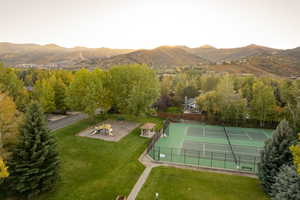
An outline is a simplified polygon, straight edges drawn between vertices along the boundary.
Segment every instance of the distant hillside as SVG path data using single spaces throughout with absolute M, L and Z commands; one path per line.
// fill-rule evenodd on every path
M 54 44 L 45 45 L 29 44 L 20 44 L 4 43 L 0 43 L 0 60 L 7 65 L 28 64 L 43 64 L 56 63 L 75 64 L 79 61 L 102 57 L 107 57 L 120 54 L 132 52 L 134 50 L 126 49 L 120 49 L 98 48 L 87 48 L 83 47 L 67 48 L 61 47 Z
M 211 63 L 209 61 L 200 57 L 190 53 L 180 48 L 174 47 L 163 46 L 150 50 L 139 50 L 126 54 L 114 56 L 108 58 L 100 59 L 97 65 L 106 68 L 113 66 L 113 65 L 128 64 L 132 63 L 145 64 L 156 69 L 163 69 L 179 67 L 199 66 Z
M 271 75 L 287 77 L 300 76 L 300 47 L 294 49 L 282 50 L 256 45 L 250 45 L 238 48 L 218 49 L 209 45 L 205 45 L 197 48 L 190 48 L 186 46 L 163 46 L 150 50 L 113 49 L 105 48 L 87 48 L 83 47 L 67 48 L 61 47 L 54 44 L 43 45 L 27 44 L 0 43 L 0 61 L 4 62 L 6 66 L 15 66 L 19 64 L 37 64 L 38 67 L 47 68 L 53 68 L 57 67 L 61 68 L 77 69 L 83 67 L 92 69 L 96 67 L 107 68 L 116 65 L 136 63 L 141 64 L 146 64 L 155 69 L 160 73 L 175 73 L 179 70 L 195 69 L 211 71 L 237 73 L 249 73 L 257 75 Z M 21 68 L 28 65 L 20 65 Z
M 258 75 L 273 75 L 287 77 L 291 77 L 300 76 L 300 48 L 295 48 L 297 49 L 283 50 L 279 51 L 275 53 L 271 53 L 263 52 L 260 54 L 249 56 L 239 60 L 228 62 L 223 62 L 222 64 L 212 65 L 210 66 L 210 70 L 221 72 L 240 73 L 250 73 Z
M 196 55 L 204 58 L 209 60 L 213 62 L 239 60 L 239 59 L 251 56 L 258 55 L 265 53 L 271 54 L 275 54 L 281 51 L 281 50 L 266 47 L 252 44 L 247 46 L 238 48 L 218 49 L 213 47 L 209 45 L 205 45 L 201 47 L 195 48 L 185 48 L 187 51 Z

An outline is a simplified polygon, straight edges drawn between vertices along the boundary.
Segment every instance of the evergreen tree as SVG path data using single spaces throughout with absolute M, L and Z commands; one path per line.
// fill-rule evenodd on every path
M 299 200 L 300 198 L 300 177 L 297 173 L 296 169 L 294 166 L 290 166 L 284 165 L 280 170 L 276 178 L 275 177 L 275 182 L 272 186 L 272 192 L 271 197 L 272 195 L 272 200 Z
M 8 163 L 10 175 L 8 180 L 11 185 L 11 188 L 14 193 L 25 197 L 30 198 L 41 193 L 52 189 L 58 178 L 58 166 L 59 164 L 58 155 L 56 151 L 56 140 L 51 136 L 46 124 L 45 118 L 40 105 L 35 103 L 34 103 L 29 106 L 25 116 L 24 123 L 20 129 L 21 138 L 14 151 L 11 158 Z
M 271 187 L 275 182 L 275 178 L 281 166 L 285 164 L 292 164 L 292 155 L 289 149 L 290 146 L 294 143 L 296 139 L 296 135 L 293 131 L 289 126 L 288 122 L 286 120 L 282 120 L 273 133 L 273 137 L 266 141 L 264 149 L 261 156 L 261 160 L 258 168 L 259 172 L 258 174 L 261 181 L 264 189 L 267 193 L 271 194 Z

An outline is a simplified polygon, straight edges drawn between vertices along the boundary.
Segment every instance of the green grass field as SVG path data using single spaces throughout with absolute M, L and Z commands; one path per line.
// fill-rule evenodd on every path
M 55 132 L 58 142 L 58 148 L 61 159 L 61 181 L 57 186 L 55 191 L 41 196 L 38 200 L 77 200 L 81 199 L 88 200 L 102 200 L 115 199 L 118 194 L 128 195 L 140 175 L 144 169 L 144 166 L 138 162 L 138 158 L 145 149 L 149 140 L 139 136 L 139 130 L 137 129 L 117 143 L 113 142 L 108 142 L 100 140 L 74 136 L 77 133 L 93 124 L 86 120 Z M 152 118 L 153 119 L 145 118 L 139 119 L 129 118 L 129 119 L 142 122 L 149 121 L 160 123 L 160 120 Z
M 221 174 L 206 172 L 202 172 L 182 169 L 167 167 L 159 167 L 153 169 L 144 186 L 140 192 L 137 199 L 140 200 L 153 200 L 156 192 L 158 192 L 161 200 L 242 200 L 268 200 L 260 187 L 258 180 L 253 178 L 230 175 Z
M 58 150 L 60 154 L 61 162 L 61 178 L 55 190 L 32 200 L 35 200 L 107 200 L 111 200 L 115 199 L 117 195 L 128 195 L 144 169 L 144 166 L 138 162 L 138 158 L 145 149 L 149 140 L 139 136 L 139 132 L 137 128 L 130 134 L 117 143 L 75 136 L 80 131 L 101 121 L 101 117 L 93 122 L 84 120 L 75 124 L 52 133 L 56 136 L 58 143 Z M 159 192 L 161 196 L 160 200 L 166 199 L 179 200 L 189 199 L 222 200 L 236 200 L 240 199 L 247 200 L 267 200 L 259 186 L 258 180 L 250 178 L 187 170 L 172 168 L 159 167 L 154 169 L 138 197 L 138 199 L 147 199 L 152 200 L 155 192 Z M 137 118 L 128 116 L 124 116 L 125 120 L 144 122 L 154 122 L 162 125 L 160 119 L 154 118 Z M 110 116 L 108 118 L 117 118 L 117 116 Z M 0 199 L 4 198 L 0 194 Z

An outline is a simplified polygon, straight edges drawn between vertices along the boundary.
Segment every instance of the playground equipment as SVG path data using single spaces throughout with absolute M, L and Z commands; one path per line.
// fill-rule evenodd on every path
M 113 130 L 110 124 L 103 124 L 99 126 L 95 126 L 93 130 L 90 134 L 90 135 L 101 134 L 107 135 L 110 136 L 114 136 L 112 132 Z

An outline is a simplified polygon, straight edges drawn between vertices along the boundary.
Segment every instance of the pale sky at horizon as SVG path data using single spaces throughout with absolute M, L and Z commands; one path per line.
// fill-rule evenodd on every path
M 300 0 L 50 0 L 0 0 L 0 42 L 27 43 L 47 44 L 52 43 L 65 47 L 84 46 L 88 47 L 131 48 L 153 48 L 163 45 L 184 45 L 195 47 L 207 44 L 220 48 L 228 48 L 245 46 L 253 43 L 270 47 L 286 49 L 300 46 Z

